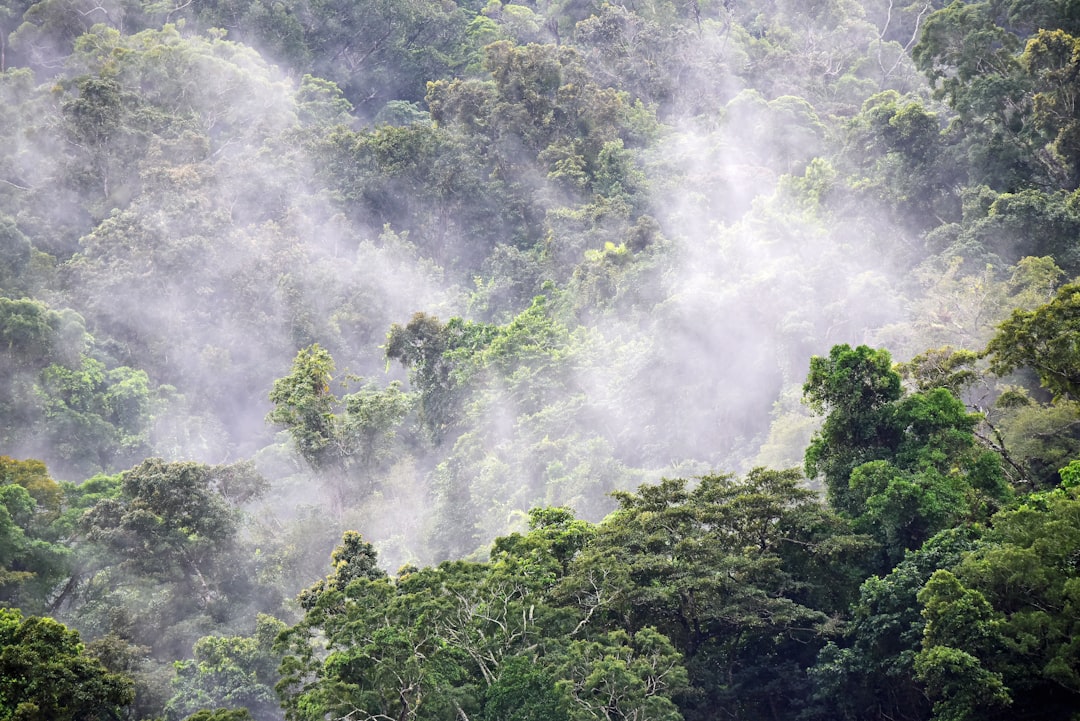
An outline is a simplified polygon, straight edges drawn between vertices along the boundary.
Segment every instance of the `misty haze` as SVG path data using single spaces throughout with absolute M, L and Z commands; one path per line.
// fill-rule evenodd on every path
M 507 721 L 927 720 L 1033 718 L 1074 721 L 1080 698 L 1077 558 L 1080 536 L 1080 200 L 1080 17 L 1063 3 L 746 0 L 192 0 L 0 0 L 0 719 Z

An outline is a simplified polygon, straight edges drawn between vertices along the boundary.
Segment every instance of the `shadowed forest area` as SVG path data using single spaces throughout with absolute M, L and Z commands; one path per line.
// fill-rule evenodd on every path
M 1080 721 L 1080 5 L 1062 0 L 487 0 L 0 0 L 0 721 Z

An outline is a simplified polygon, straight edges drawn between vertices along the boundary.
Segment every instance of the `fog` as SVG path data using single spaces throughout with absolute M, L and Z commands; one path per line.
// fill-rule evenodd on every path
M 304 62 L 250 29 L 207 30 L 207 16 L 133 36 L 99 25 L 68 54 L 52 91 L 13 74 L 5 80 L 9 174 L 1 191 L 6 211 L 48 260 L 22 291 L 80 314 L 91 337 L 84 353 L 112 368 L 146 369 L 150 393 L 127 448 L 101 461 L 56 453 L 47 432 L 13 434 L 12 452 L 41 457 L 64 479 L 120 470 L 149 455 L 217 464 L 253 457 L 272 489 L 252 511 L 285 522 L 328 507 L 325 478 L 295 453 L 290 437 L 265 421 L 273 381 L 288 374 L 296 352 L 316 342 L 331 352 L 337 368 L 332 392 L 340 396 L 359 387 L 356 375 L 382 386 L 410 375 L 382 354 L 388 329 L 417 313 L 505 325 L 545 294 L 554 341 L 518 367 L 487 367 L 468 378 L 448 436 L 433 444 L 415 411 L 393 433 L 395 459 L 362 470 L 350 506 L 328 524 L 357 528 L 379 545 L 385 566 L 479 553 L 494 536 L 518 528 L 530 505 L 568 504 L 593 521 L 614 507 L 605 494 L 669 475 L 744 471 L 758 463 L 797 466 L 814 421 L 797 401 L 808 360 L 836 343 L 863 343 L 886 325 L 904 322 L 905 265 L 894 252 L 911 234 L 872 214 L 842 214 L 834 203 L 848 170 L 831 165 L 845 121 L 873 91 L 924 91 L 903 59 L 884 76 L 852 59 L 880 57 L 880 29 L 868 19 L 836 26 L 827 14 L 778 9 L 770 19 L 716 3 L 697 3 L 699 16 L 664 40 L 649 39 L 666 4 L 617 3 L 581 27 L 581 51 L 569 51 L 575 28 L 543 22 L 548 3 L 489 11 L 489 40 L 560 41 L 561 90 L 542 101 L 568 107 L 591 136 L 574 147 L 504 80 L 486 86 L 480 48 L 458 71 L 478 84 L 446 85 L 438 122 L 425 113 L 417 55 L 387 54 L 341 68 Z M 574 153 L 600 164 L 588 145 L 605 146 L 619 182 L 602 192 L 571 174 Z M 35 56 L 53 47 L 31 42 L 40 25 L 19 30 L 12 55 L 33 65 L 41 83 L 58 67 Z M 787 24 L 801 32 L 782 68 L 763 64 L 763 39 Z M 528 59 L 514 56 L 499 72 L 529 74 Z M 626 76 L 640 60 L 650 52 L 648 76 Z M 340 87 L 303 76 L 321 66 Z M 53 118 L 39 125 L 32 110 L 11 116 L 15 102 Z M 636 120 L 612 121 L 603 103 Z M 608 22 L 615 39 L 596 30 Z

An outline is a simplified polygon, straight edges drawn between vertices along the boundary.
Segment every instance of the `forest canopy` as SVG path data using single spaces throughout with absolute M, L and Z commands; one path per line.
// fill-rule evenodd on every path
M 1069 2 L 694 0 L 194 0 L 0 0 L 0 721 L 81 720 L 712 721 L 722 719 L 886 721 L 1075 720 L 1080 703 L 1080 357 L 1080 117 L 1076 101 L 1080 21 Z

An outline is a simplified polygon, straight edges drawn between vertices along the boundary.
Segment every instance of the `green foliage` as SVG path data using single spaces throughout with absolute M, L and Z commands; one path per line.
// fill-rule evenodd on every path
M 292 718 L 383 716 L 399 719 L 759 718 L 788 719 L 1068 718 L 1076 707 L 1072 479 L 1078 444 L 1066 291 L 1054 299 L 1055 285 L 1079 271 L 1076 8 L 1048 0 L 918 4 L 685 1 L 203 0 L 197 3 L 16 0 L 0 8 L 0 315 L 0 447 L 44 460 L 55 475 L 74 480 L 135 465 L 128 473 L 57 485 L 36 462 L 0 458 L 0 603 L 60 615 L 91 635 L 102 663 L 137 680 L 128 716 L 181 718 L 273 717 L 271 627 L 251 620 L 300 588 L 300 624 L 282 634 L 284 707 Z M 873 339 L 894 353 L 844 345 L 813 361 L 802 392 L 824 421 L 804 458 L 811 485 L 822 477 L 832 511 L 802 489 L 797 472 L 761 470 L 629 489 L 672 468 L 691 473 L 796 457 L 814 421 L 796 403 L 806 356 L 842 338 Z M 338 373 L 326 351 L 368 379 L 396 360 L 412 388 Z M 1013 308 L 988 350 L 991 367 L 1017 385 L 994 389 L 974 353 Z M 395 560 L 472 559 L 385 575 L 374 549 Z M 142 458 L 257 458 L 223 468 Z M 328 578 L 312 570 L 347 526 Z M 1057 400 L 1049 406 L 1031 385 L 1033 371 Z
M 521 635 L 531 631 L 528 613 L 521 614 L 520 593 L 506 585 L 486 586 L 482 567 L 458 562 L 421 570 L 406 569 L 394 580 L 373 567 L 374 555 L 369 544 L 365 544 L 359 566 L 345 558 L 351 547 L 358 548 L 359 538 L 346 536 L 345 543 L 335 554 L 336 573 L 325 583 L 320 583 L 301 596 L 306 617 L 278 639 L 285 656 L 278 690 L 288 719 L 321 719 L 326 712 L 341 714 L 357 709 L 366 714 L 410 718 L 439 718 L 476 711 L 478 683 L 496 671 L 502 656 L 525 640 Z M 325 645 L 326 653 L 316 653 L 316 644 Z
M 100 662 L 87 654 L 77 632 L 50 618 L 23 617 L 18 610 L 0 609 L 0 719 L 7 721 L 35 721 L 40 718 L 61 721 L 101 721 L 118 718 L 123 709 L 133 701 L 132 680 L 119 674 L 109 673 Z
M 330 388 L 334 366 L 330 353 L 316 344 L 298 352 L 289 375 L 276 381 L 269 400 L 277 406 L 267 417 L 267 421 L 287 427 L 302 457 L 318 469 L 326 450 L 333 440 L 331 427 L 333 407 L 336 401 Z
M 514 656 L 504 660 L 499 677 L 486 689 L 483 720 L 488 721 L 530 721 L 542 719 L 546 721 L 570 721 L 564 698 L 555 688 L 557 676 L 545 665 L 538 664 L 529 656 Z
M 108 369 L 100 361 L 84 356 L 78 369 L 56 364 L 50 365 L 41 372 L 37 393 L 43 408 L 44 440 L 65 472 L 82 476 L 136 462 L 145 456 L 150 449 L 149 434 L 152 413 L 157 401 L 146 372 L 125 367 Z
M 991 360 L 991 369 L 1001 376 L 1021 367 L 1028 367 L 1036 372 L 1042 385 L 1058 397 L 1075 399 L 1080 397 L 1080 380 L 1075 371 L 1077 364 L 1074 339 L 1077 332 L 1075 327 L 1080 314 L 1080 284 L 1067 284 L 1059 288 L 1055 297 L 1049 302 L 1031 311 L 1019 309 L 1000 325 L 997 333 L 988 345 L 986 351 Z
M 396 430 L 412 407 L 411 399 L 396 382 L 381 390 L 368 383 L 356 392 L 337 398 L 330 388 L 334 364 L 329 352 L 316 344 L 298 352 L 289 375 L 275 381 L 269 397 L 276 407 L 267 416 L 267 420 L 288 430 L 299 453 L 327 485 L 335 509 L 339 514 L 346 503 L 357 495 L 355 488 L 363 488 L 368 495 L 378 484 L 378 474 L 393 457 Z
M 255 721 L 249 710 L 245 709 L 232 709 L 220 708 L 213 710 L 201 710 L 185 718 L 184 721 Z
M 1047 163 L 1055 173 L 1055 178 L 1063 187 L 1074 189 L 1080 184 L 1080 119 L 1075 108 L 1075 96 L 1070 80 L 1080 68 L 1080 39 L 1061 29 L 1049 29 L 1044 27 L 1028 40 L 1020 61 L 1035 85 L 1032 100 L 1034 126 L 1048 139 Z
M 886 351 L 860 346 L 855 349 L 844 345 L 832 347 L 828 358 L 815 356 L 811 359 L 809 374 L 803 388 L 804 398 L 813 410 L 827 415 L 821 429 L 815 436 L 806 452 L 806 473 L 812 478 L 820 474 L 824 476 L 829 501 L 837 509 L 848 512 L 856 511 L 855 501 L 848 482 L 851 472 L 862 463 L 882 457 L 896 443 L 899 430 L 891 417 L 892 404 L 901 397 L 901 378 L 892 368 L 891 358 Z
M 881 540 L 888 567 L 901 560 L 905 551 L 915 549 L 934 534 L 963 522 L 986 518 L 1011 496 L 1002 471 L 1000 458 L 976 445 L 974 431 L 979 417 L 969 413 L 952 391 L 937 384 L 923 391 L 902 395 L 899 374 L 891 368 L 889 354 L 864 347 L 836 346 L 828 359 L 814 357 L 804 391 L 806 399 L 818 412 L 828 409 L 830 413 L 806 453 L 808 473 L 823 471 L 830 504 L 857 520 L 857 525 Z
M 150 459 L 121 475 L 119 493 L 105 493 L 78 521 L 87 543 L 82 553 L 85 566 L 78 570 L 86 582 L 78 589 L 76 615 L 82 627 L 95 629 L 100 634 L 113 632 L 132 642 L 151 648 L 155 658 L 173 660 L 215 627 L 230 630 L 255 611 L 277 611 L 279 596 L 258 582 L 254 560 L 241 535 L 241 515 L 221 491 L 239 473 L 237 468 Z
M 682 721 L 682 716 L 669 696 L 684 690 L 688 678 L 678 653 L 667 638 L 654 629 L 646 627 L 631 636 L 622 630 L 601 635 L 596 641 L 573 641 L 567 649 L 554 690 L 565 698 L 570 721 L 587 721 L 610 718 L 647 718 L 662 721 Z
M 822 584 L 842 582 L 845 567 L 866 551 L 865 539 L 854 539 L 831 522 L 830 515 L 799 482 L 798 473 L 756 469 L 742 481 L 725 476 L 704 476 L 692 490 L 682 480 L 666 480 L 657 486 L 642 486 L 637 494 L 619 493 L 620 509 L 598 527 L 596 538 L 577 555 L 557 593 L 582 610 L 581 628 L 621 628 L 633 633 L 654 625 L 685 658 L 694 701 L 689 708 L 754 713 L 797 696 L 805 682 L 796 659 L 816 648 L 826 630 L 827 615 L 811 605 L 842 589 L 811 588 L 795 577 L 792 570 L 811 568 L 830 571 L 816 577 Z
M 1018 508 L 997 514 L 983 544 L 968 554 L 954 570 L 948 593 L 927 590 L 926 611 L 928 621 L 942 614 L 934 633 L 928 628 L 925 646 L 931 650 L 939 645 L 959 647 L 980 661 L 980 677 L 997 677 L 1012 701 L 1011 712 L 1024 715 L 1036 708 L 1054 718 L 1068 718 L 1080 695 L 1080 669 L 1076 654 L 1076 585 L 1073 560 L 1080 545 L 1076 512 L 1080 509 L 1075 488 L 1063 488 L 1029 496 Z M 947 701 L 954 695 L 962 700 L 974 685 L 943 692 Z
M 194 643 L 193 660 L 177 662 L 173 686 L 176 692 L 166 706 L 166 719 L 197 718 L 198 709 L 217 708 L 213 715 L 204 710 L 206 721 L 243 721 L 257 715 L 259 719 L 281 718 L 278 701 L 273 689 L 278 680 L 277 669 L 280 659 L 271 649 L 276 638 L 286 628 L 284 623 L 268 616 L 259 615 L 254 635 L 229 637 L 207 636 Z M 225 713 L 228 708 L 231 715 Z
M 55 586 L 70 573 L 71 550 L 60 543 L 53 525 L 61 509 L 63 494 L 61 488 L 49 475 L 44 463 L 34 460 L 19 461 L 0 455 L 0 602 L 29 611 L 43 611 Z
M 917 595 L 936 569 L 953 567 L 976 543 L 978 534 L 969 529 L 950 529 L 931 538 L 917 550 L 908 553 L 892 571 L 882 576 L 871 576 L 862 583 L 857 600 L 850 607 L 850 618 L 842 637 L 824 647 L 809 672 L 813 687 L 809 718 L 839 718 L 843 719 L 886 718 L 926 719 L 932 711 L 923 687 L 916 679 L 915 659 L 921 648 L 926 620 L 920 613 Z

